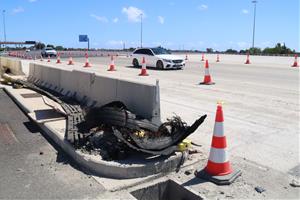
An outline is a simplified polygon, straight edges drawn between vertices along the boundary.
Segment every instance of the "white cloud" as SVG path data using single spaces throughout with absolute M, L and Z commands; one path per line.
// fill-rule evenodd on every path
M 102 16 L 98 16 L 94 14 L 90 14 L 90 17 L 94 18 L 99 21 L 105 23 L 109 22 L 108 21 L 108 19 L 107 18 Z
M 150 46 L 162 46 L 162 43 L 160 42 L 154 42 L 150 43 L 153 44 Z
M 122 13 L 126 14 L 128 18 L 129 21 L 132 22 L 140 22 L 141 14 L 144 19 L 145 15 L 145 14 L 141 9 L 134 7 L 131 6 L 127 8 L 125 6 L 122 10 Z
M 106 44 L 110 46 L 118 46 L 123 45 L 123 41 L 119 40 L 111 40 L 106 43 Z
M 261 46 L 265 47 L 269 47 L 273 45 L 273 43 L 269 41 L 265 41 L 261 43 Z
M 199 6 L 198 5 L 197 9 L 203 11 L 203 10 L 207 10 L 208 8 L 208 6 L 204 4 L 203 4 Z
M 249 11 L 247 9 L 243 9 L 242 12 L 244 14 L 249 14 Z
M 14 14 L 20 13 L 25 11 L 24 8 L 20 7 L 16 7 L 18 8 L 14 8 L 12 11 L 13 15 Z
M 158 16 L 158 20 L 160 24 L 164 24 L 164 17 L 160 16 Z
M 28 0 L 28 2 L 33 3 L 33 2 L 37 2 L 37 0 Z
M 113 22 L 116 23 L 120 20 L 116 17 L 116 18 L 113 19 Z
M 250 46 L 250 44 L 246 42 L 242 42 L 244 41 L 240 42 L 237 42 L 238 47 L 241 48 L 245 48 Z

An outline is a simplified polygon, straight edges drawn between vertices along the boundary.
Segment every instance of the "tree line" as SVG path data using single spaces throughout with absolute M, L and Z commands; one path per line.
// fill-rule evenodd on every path
M 285 43 L 281 44 L 282 43 L 277 43 L 274 48 L 267 47 L 263 49 L 256 47 L 243 50 L 238 51 L 233 49 L 228 49 L 224 52 L 226 53 L 233 54 L 245 54 L 249 52 L 250 54 L 254 54 L 258 55 L 263 54 L 294 54 L 297 52 L 294 50 L 289 49 L 291 48 L 286 47 Z

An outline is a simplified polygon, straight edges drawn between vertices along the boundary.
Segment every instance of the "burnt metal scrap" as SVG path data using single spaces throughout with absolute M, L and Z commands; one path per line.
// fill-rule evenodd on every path
M 132 149 L 142 152 L 157 155 L 169 155 L 177 150 L 177 145 L 183 140 L 191 134 L 202 124 L 206 117 L 206 115 L 204 115 L 194 122 L 192 126 L 188 126 L 185 122 L 183 122 L 179 116 L 175 116 L 167 120 L 167 122 L 157 125 L 152 123 L 148 120 L 137 116 L 128 110 L 126 106 L 121 102 L 115 101 L 98 108 L 94 108 L 86 111 L 85 120 L 77 126 L 83 132 L 90 132 L 93 128 L 102 127 L 110 128 L 113 135 Z
M 122 159 L 128 156 L 132 151 L 136 151 L 154 155 L 169 155 L 175 152 L 179 143 L 191 134 L 204 122 L 206 115 L 202 116 L 198 119 L 190 126 L 183 122 L 179 116 L 175 116 L 169 119 L 165 122 L 159 125 L 151 123 L 150 121 L 134 114 L 123 103 L 118 101 L 112 102 L 101 107 L 97 107 L 89 108 L 78 102 L 74 98 L 65 96 L 60 93 L 45 87 L 41 86 L 39 82 L 30 82 L 17 79 L 14 83 L 33 90 L 50 98 L 62 106 L 66 114 L 67 122 L 65 137 L 75 148 L 101 155 L 103 159 L 108 160 Z

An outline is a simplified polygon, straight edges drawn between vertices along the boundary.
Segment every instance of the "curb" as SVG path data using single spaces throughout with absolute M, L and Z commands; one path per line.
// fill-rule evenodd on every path
M 50 123 L 55 123 L 56 121 L 44 123 L 37 123 L 35 120 L 31 119 L 33 121 L 68 155 L 77 163 L 80 168 L 88 170 L 93 175 L 110 178 L 122 179 L 139 178 L 157 174 L 165 174 L 174 171 L 177 167 L 181 160 L 181 153 L 177 153 L 171 156 L 166 159 L 162 158 L 157 158 L 153 160 L 144 162 L 134 163 L 127 162 L 122 161 L 118 162 L 114 161 L 104 161 L 99 159 L 99 156 L 96 156 L 85 154 L 74 148 L 69 142 L 64 139 L 64 136 L 52 127 Z M 23 105 L 21 100 L 9 90 L 15 90 L 4 87 L 5 92 L 9 95 L 18 106 L 27 114 L 30 112 L 30 109 Z M 183 168 L 192 165 L 198 162 L 198 159 L 194 159 L 193 161 L 189 160 L 181 167 Z M 31 117 L 28 115 L 29 119 Z

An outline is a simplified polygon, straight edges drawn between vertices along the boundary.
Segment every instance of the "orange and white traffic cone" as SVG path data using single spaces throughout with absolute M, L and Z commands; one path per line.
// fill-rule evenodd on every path
M 48 54 L 48 58 L 47 62 L 52 62 L 50 60 L 50 56 Z
M 227 144 L 226 137 L 224 133 L 224 125 L 223 127 L 224 119 L 222 105 L 221 103 L 218 103 L 217 108 L 214 127 L 212 140 L 210 152 L 207 164 L 205 168 L 200 171 L 196 171 L 195 174 L 197 177 L 207 179 L 219 185 L 226 185 L 230 184 L 241 174 L 241 170 L 233 170 L 231 166 L 227 152 Z
M 213 83 L 209 72 L 209 67 L 208 60 L 206 60 L 205 67 L 205 74 L 203 82 L 199 83 L 202 85 L 211 85 L 215 84 L 214 81 Z
M 108 70 L 106 71 L 116 71 L 114 61 L 113 54 L 111 57 L 111 62 Z
M 74 64 L 71 54 L 70 54 L 69 58 L 68 65 L 74 65 Z
M 247 58 L 245 64 L 250 64 L 250 57 L 249 59 L 250 56 L 248 51 L 247 56 Z
M 220 62 L 219 54 L 217 54 L 217 57 L 216 62 Z
M 144 56 L 142 60 L 142 64 L 141 73 L 140 72 L 139 76 L 146 76 L 150 75 L 147 73 L 146 64 L 145 58 Z
M 201 61 L 205 61 L 204 56 L 204 54 L 202 54 Z
M 60 57 L 60 53 L 57 54 L 57 59 L 56 64 L 60 64 L 61 62 Z
M 86 62 L 85 63 L 84 67 L 91 67 L 91 64 L 89 63 L 88 54 L 89 53 L 85 53 Z
M 299 55 L 295 54 L 294 59 L 295 59 L 293 64 L 292 67 L 299 67 L 298 63 L 297 59 L 298 61 L 298 56 Z

